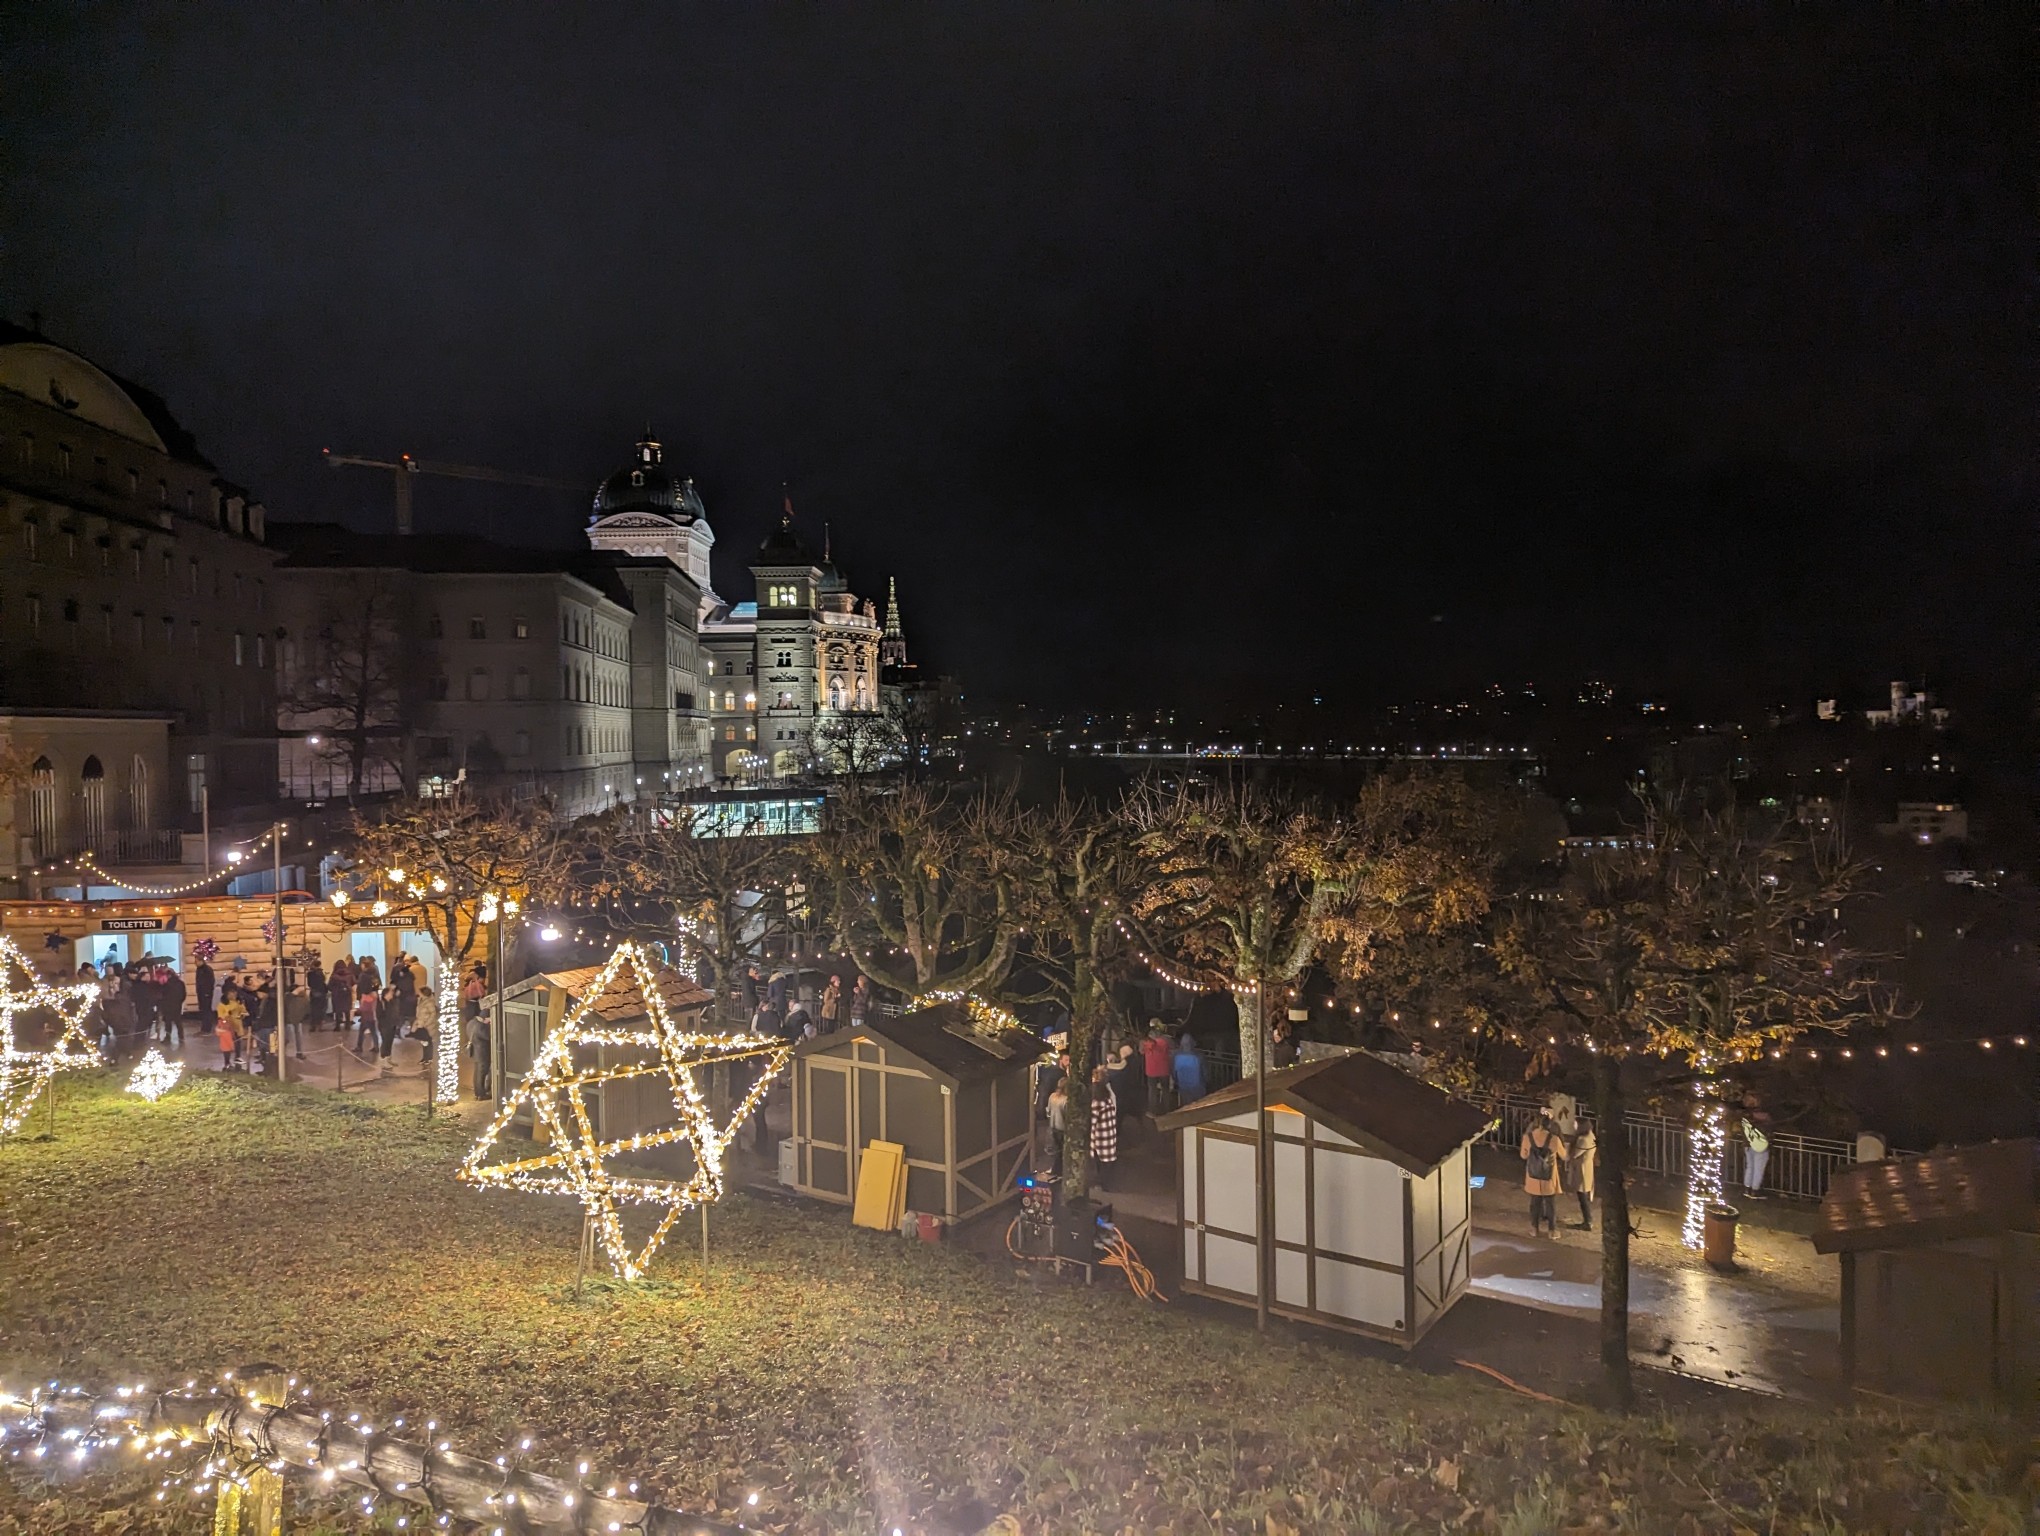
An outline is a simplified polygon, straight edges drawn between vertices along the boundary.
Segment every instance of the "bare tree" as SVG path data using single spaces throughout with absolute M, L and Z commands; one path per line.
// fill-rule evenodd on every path
M 1019 939 L 1021 845 L 1017 810 L 1009 796 L 910 784 L 889 790 L 855 786 L 830 802 L 821 831 L 806 849 L 819 905 L 843 947 L 876 982 L 915 997 L 938 991 L 973 991 L 997 986 L 1010 970 Z
M 338 586 L 322 590 L 316 615 L 303 636 L 287 675 L 280 680 L 280 710 L 294 725 L 320 737 L 316 755 L 346 770 L 350 799 L 359 798 L 374 768 L 391 767 L 407 790 L 413 786 L 407 751 L 420 672 L 404 640 L 400 595 L 387 572 L 349 573 Z
M 741 978 L 748 965 L 761 962 L 788 928 L 791 907 L 803 870 L 791 838 L 769 831 L 762 817 L 745 820 L 733 829 L 700 827 L 682 814 L 661 822 L 641 823 L 615 842 L 610 864 L 621 894 L 646 900 L 656 916 L 639 930 L 707 962 L 713 976 L 698 978 L 713 985 L 716 1024 L 727 1032 L 750 1027 L 739 1001 Z M 642 909 L 631 899 L 620 910 L 634 914 Z
M 376 916 L 407 916 L 430 935 L 439 960 L 436 1032 L 436 1097 L 451 1103 L 457 1096 L 460 1049 L 459 972 L 493 924 L 508 919 L 521 907 L 558 899 L 568 865 L 568 846 L 554 809 L 545 802 L 512 802 L 460 793 L 441 798 L 402 801 L 375 822 L 357 820 L 353 837 L 354 870 L 347 883 L 353 901 L 367 903 Z
M 818 720 L 811 733 L 811 745 L 818 768 L 825 773 L 856 778 L 868 777 L 898 770 L 906 758 L 906 737 L 897 718 L 889 710 L 856 712 L 832 712 Z
M 1835 838 L 1800 825 L 1753 816 L 1731 804 L 1710 812 L 1684 796 L 1644 802 L 1637 822 L 1617 844 L 1568 861 L 1557 880 L 1524 895 L 1498 930 L 1498 962 L 1528 993 L 1522 1027 L 1506 1030 L 1534 1074 L 1574 1067 L 1590 1074 L 1600 1135 L 1597 1190 L 1603 1209 L 1601 1356 L 1610 1395 L 1620 1407 L 1633 1401 L 1628 1354 L 1629 1224 L 1624 1116 L 1633 1099 L 1675 1089 L 1690 1100 L 1698 1087 L 1702 1128 L 1730 1085 L 1810 1029 L 1838 1029 L 1884 1016 L 1891 1002 L 1865 955 L 1846 947 L 1839 915 L 1864 889 L 1863 872 Z
M 1147 863 L 1138 850 L 1132 824 L 1122 815 L 1062 798 L 1052 809 L 1021 814 L 1017 827 L 1022 855 L 1019 911 L 1029 937 L 1029 958 L 1050 992 L 1070 1013 L 1069 1052 L 1073 1065 L 1090 1061 L 1094 1043 L 1110 1011 L 1108 985 L 1133 950 L 1128 921 L 1146 878 Z M 1064 1191 L 1073 1198 L 1085 1195 L 1091 1087 L 1084 1071 L 1072 1071 L 1065 1123 Z

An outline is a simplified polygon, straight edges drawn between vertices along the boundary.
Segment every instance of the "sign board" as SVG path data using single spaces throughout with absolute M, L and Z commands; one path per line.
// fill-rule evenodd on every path
M 352 928 L 392 930 L 401 929 L 424 929 L 424 920 L 413 914 L 387 914 L 381 917 L 365 916 L 358 918 L 348 917 L 348 926 Z
M 160 931 L 175 930 L 176 917 L 153 916 L 149 917 L 133 917 L 101 918 L 99 925 L 101 931 Z

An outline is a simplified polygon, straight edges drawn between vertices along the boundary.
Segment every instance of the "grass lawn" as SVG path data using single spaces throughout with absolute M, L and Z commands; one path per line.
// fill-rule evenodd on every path
M 462 1449 L 495 1455 L 520 1431 L 539 1436 L 533 1462 L 563 1471 L 579 1456 L 674 1503 L 792 1532 L 941 1529 L 941 1507 L 975 1497 L 1028 1532 L 1562 1531 L 2035 1531 L 2031 1437 L 2008 1425 L 1898 1407 L 1827 1413 L 1749 1399 L 1629 1420 L 1537 1403 L 1475 1378 L 1435 1378 L 1296 1331 L 1256 1339 L 1250 1321 L 1137 1302 L 1119 1285 L 1038 1288 L 968 1254 L 849 1230 L 845 1214 L 735 1196 L 713 1216 L 715 1272 L 702 1289 L 688 1221 L 645 1285 L 571 1288 L 579 1209 L 558 1199 L 465 1189 L 451 1176 L 470 1132 L 420 1115 L 232 1077 L 199 1076 L 150 1107 L 96 1073 L 63 1079 L 57 1140 L 0 1143 L 0 1382 L 171 1380 L 270 1359 L 307 1378 L 326 1407 L 436 1417 Z M 141 1495 L 153 1482 L 111 1468 L 64 1487 L 0 1477 L 0 1531 L 133 1532 L 203 1528 L 193 1504 L 168 1513 Z

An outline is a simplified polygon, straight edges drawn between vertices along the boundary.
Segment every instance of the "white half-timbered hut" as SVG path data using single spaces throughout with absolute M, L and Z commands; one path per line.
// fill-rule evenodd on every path
M 1271 1072 L 1266 1081 L 1272 1168 L 1272 1311 L 1414 1346 L 1466 1289 L 1470 1278 L 1470 1145 L 1484 1134 L 1490 1115 L 1372 1056 L 1353 1052 Z M 1255 1082 L 1248 1078 L 1157 1120 L 1177 1140 L 1178 1196 L 1186 1291 L 1254 1306 L 1258 1296 Z

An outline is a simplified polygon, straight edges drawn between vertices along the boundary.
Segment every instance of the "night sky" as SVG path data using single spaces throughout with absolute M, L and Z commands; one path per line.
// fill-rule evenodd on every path
M 0 26 L 0 309 L 159 391 L 226 474 L 257 489 L 277 515 L 388 525 L 386 481 L 324 470 L 319 448 L 457 459 L 596 484 L 648 420 L 708 500 L 724 592 L 779 509 L 781 481 L 865 592 L 897 573 L 913 639 L 977 698 L 1201 707 L 1325 694 L 1333 704 L 1526 677 L 1785 693 L 2031 666 L 2036 627 L 2033 36 L 2025 8 L 1003 6 L 10 7 Z M 418 525 L 566 547 L 584 520 L 588 496 L 420 483 Z

